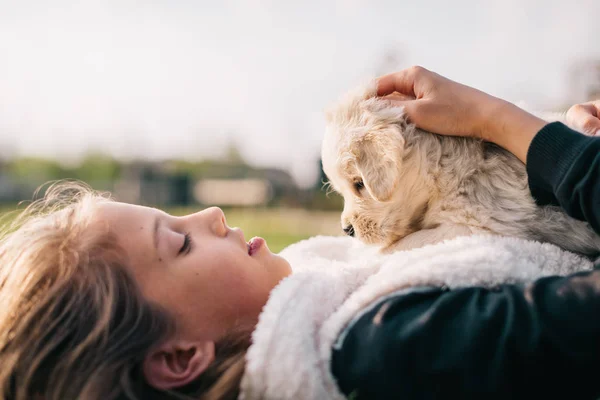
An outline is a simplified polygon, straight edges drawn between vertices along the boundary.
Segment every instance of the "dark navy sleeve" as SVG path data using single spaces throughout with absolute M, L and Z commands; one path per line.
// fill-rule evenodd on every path
M 493 290 L 478 288 L 451 290 L 433 289 L 395 296 L 382 301 L 362 315 L 345 331 L 333 351 L 331 368 L 342 392 L 351 399 L 479 399 L 597 399 L 600 395 L 600 380 L 597 375 L 600 357 L 600 270 L 563 277 L 543 278 L 528 286 L 505 285 Z
M 559 205 L 569 215 L 577 219 L 587 221 L 596 232 L 600 234 L 600 137 L 590 137 L 577 132 L 558 122 L 547 124 L 534 138 L 527 153 L 527 169 L 530 191 L 538 204 L 552 204 Z

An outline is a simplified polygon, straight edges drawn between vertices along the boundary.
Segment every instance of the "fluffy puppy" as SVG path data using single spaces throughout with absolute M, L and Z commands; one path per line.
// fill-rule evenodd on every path
M 529 191 L 525 165 L 509 152 L 493 144 L 472 138 L 447 137 L 419 130 L 407 122 L 402 108 L 392 106 L 390 102 L 376 96 L 376 84 L 374 82 L 349 94 L 327 112 L 327 127 L 322 146 L 323 168 L 333 189 L 344 197 L 344 208 L 341 219 L 343 231 L 367 243 L 379 245 L 386 251 L 402 250 L 419 247 L 459 236 L 477 234 L 496 234 L 553 243 L 565 249 L 595 258 L 600 252 L 600 239 L 587 224 L 569 217 L 557 206 L 537 206 Z

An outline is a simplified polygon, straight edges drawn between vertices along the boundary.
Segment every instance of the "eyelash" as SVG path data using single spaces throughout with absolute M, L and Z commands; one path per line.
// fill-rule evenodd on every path
M 189 254 L 191 250 L 192 246 L 191 236 L 190 233 L 185 233 L 184 238 L 184 242 L 178 254 L 181 255 L 182 253 Z

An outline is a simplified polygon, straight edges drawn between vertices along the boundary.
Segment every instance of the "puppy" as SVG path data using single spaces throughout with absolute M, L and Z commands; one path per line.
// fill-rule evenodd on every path
M 380 245 L 385 252 L 415 248 L 460 236 L 476 234 L 497 234 L 553 243 L 565 249 L 594 258 L 600 254 L 600 237 L 584 222 L 573 219 L 556 206 L 537 206 L 529 191 L 525 165 L 509 152 L 493 144 L 472 138 L 447 137 L 423 131 L 408 123 L 402 109 L 376 96 L 376 82 L 349 94 L 327 112 L 327 126 L 322 146 L 323 168 L 333 189 L 344 197 L 344 208 L 341 219 L 343 231 L 369 244 Z

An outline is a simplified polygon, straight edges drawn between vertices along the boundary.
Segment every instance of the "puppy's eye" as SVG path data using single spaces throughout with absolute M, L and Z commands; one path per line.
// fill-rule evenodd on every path
M 362 180 L 356 180 L 358 181 L 354 181 L 354 189 L 358 192 L 359 192 L 364 188 L 364 184 Z

